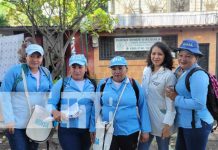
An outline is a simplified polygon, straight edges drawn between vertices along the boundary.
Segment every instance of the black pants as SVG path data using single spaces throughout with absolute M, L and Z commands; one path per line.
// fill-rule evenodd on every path
M 136 132 L 127 136 L 117 135 L 119 136 L 113 136 L 110 148 L 110 150 L 135 150 L 137 148 L 138 138 L 139 132 Z
M 60 127 L 59 126 L 58 132 L 58 136 L 60 144 L 63 150 L 89 150 L 91 145 L 91 141 L 89 131 L 88 129 L 69 128 Z

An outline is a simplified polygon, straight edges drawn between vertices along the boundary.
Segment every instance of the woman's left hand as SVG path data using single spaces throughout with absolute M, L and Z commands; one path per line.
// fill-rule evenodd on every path
M 165 124 L 162 130 L 162 136 L 163 140 L 164 138 L 168 138 L 170 135 L 170 126 L 166 124 Z
M 144 143 L 148 141 L 149 139 L 149 133 L 141 133 L 140 138 L 140 142 Z

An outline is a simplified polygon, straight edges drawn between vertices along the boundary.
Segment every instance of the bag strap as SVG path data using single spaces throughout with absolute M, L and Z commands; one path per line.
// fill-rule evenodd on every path
M 139 96 L 139 89 L 136 83 L 135 79 L 131 78 L 128 78 L 135 92 L 136 96 L 136 106 L 138 106 Z M 102 97 L 102 94 L 104 90 L 106 83 L 109 78 L 107 78 L 103 81 L 105 82 L 100 86 L 100 90 L 101 96 L 99 97 Z M 101 105 L 103 105 L 102 101 L 100 101 Z
M 15 80 L 13 84 L 12 91 L 15 91 L 18 83 L 23 80 L 22 75 L 22 71 L 15 79 Z M 45 75 L 46 75 L 46 76 L 49 81 L 50 76 L 50 72 L 44 67 L 40 67 Z M 28 73 L 28 66 L 25 62 L 24 64 L 21 64 L 21 68 L 23 69 L 25 75 L 26 74 Z
M 63 77 L 62 79 L 62 83 L 60 91 L 60 98 L 57 104 L 56 103 L 57 109 L 59 112 L 61 108 L 61 96 L 64 90 L 65 83 L 69 82 L 68 81 L 67 78 Z
M 129 78 L 131 84 L 135 92 L 136 96 L 136 102 L 137 100 L 136 105 L 137 106 L 138 106 L 139 96 L 139 89 L 137 85 L 135 80 L 133 78 Z
M 199 70 L 201 70 L 205 72 L 206 74 L 207 72 L 205 70 L 199 67 L 196 67 L 191 70 L 190 71 L 187 75 L 185 79 L 185 84 L 188 91 L 190 92 L 190 83 L 189 79 L 192 75 L 194 73 Z
M 24 74 L 27 74 L 28 70 L 27 64 L 21 64 L 21 70 L 22 68 L 21 72 L 15 79 L 15 80 L 13 84 L 12 91 L 15 91 L 18 83 L 23 80 L 22 75 L 22 69 L 24 71 Z
M 31 111 L 31 107 L 30 103 L 28 90 L 27 87 L 27 83 L 25 75 L 23 68 L 22 69 L 22 76 L 23 80 L 24 90 L 26 96 L 27 104 L 28 104 L 29 110 L 30 116 L 32 112 Z
M 103 92 L 108 79 L 110 78 L 106 78 L 104 81 L 105 82 L 101 85 L 100 90 L 101 94 Z
M 121 100 L 121 98 L 123 94 L 129 80 L 128 77 L 127 79 L 121 93 L 119 96 L 119 98 L 114 112 L 113 117 L 111 121 L 112 123 L 114 120 L 115 116 L 118 109 L 119 104 Z
M 104 81 L 104 82 L 100 87 L 100 102 L 101 106 L 103 105 L 102 98 L 101 100 L 103 92 L 108 79 L 110 78 L 106 78 Z
M 49 81 L 50 75 L 50 73 L 48 69 L 42 66 L 43 67 L 39 67 L 41 68 L 43 73 L 45 74 Z
M 188 91 L 190 92 L 190 83 L 189 79 L 192 75 L 194 73 L 197 71 L 201 70 L 205 72 L 206 74 L 206 71 L 200 67 L 196 67 L 191 70 L 190 71 L 187 75 L 185 79 L 185 85 Z M 192 121 L 191 122 L 192 128 L 196 128 L 195 121 L 196 123 L 195 118 L 195 111 L 196 110 L 192 109 Z

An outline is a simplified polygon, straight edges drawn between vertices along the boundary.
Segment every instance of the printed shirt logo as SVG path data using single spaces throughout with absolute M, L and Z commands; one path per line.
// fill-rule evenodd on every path
M 161 83 L 158 82 L 152 81 L 153 85 L 157 86 Z

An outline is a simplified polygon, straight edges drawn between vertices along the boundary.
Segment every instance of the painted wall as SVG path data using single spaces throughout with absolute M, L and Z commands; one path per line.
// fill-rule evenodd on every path
M 218 33 L 218 29 L 212 28 L 198 28 L 192 27 L 194 28 L 188 28 L 162 29 L 153 29 L 153 32 L 149 32 L 150 29 L 144 29 L 143 28 L 144 32 L 140 33 L 131 31 L 131 33 L 125 33 L 125 35 L 135 35 L 141 36 L 144 35 L 144 36 L 149 35 L 178 35 L 178 46 L 179 46 L 183 39 L 191 38 L 196 40 L 200 43 L 209 43 L 209 52 L 210 50 L 209 57 L 209 72 L 215 74 L 216 68 L 216 34 Z M 99 60 L 99 49 L 95 47 L 94 52 L 94 73 L 97 80 L 107 77 L 111 76 L 110 68 L 108 68 L 109 64 L 109 60 Z M 146 65 L 146 57 L 145 59 L 137 60 L 128 60 L 128 76 L 134 78 L 140 82 L 141 82 L 142 74 L 143 70 Z M 176 58 L 174 61 L 175 68 L 178 64 Z M 123 33 L 114 33 L 114 35 L 124 35 Z
M 183 31 L 178 34 L 178 43 L 181 43 L 183 39 L 190 38 L 192 38 L 196 40 L 200 43 L 209 43 L 209 72 L 215 74 L 216 68 L 215 69 L 216 65 L 216 34 L 218 31 L 218 29 L 213 29 L 213 28 L 211 29 L 205 29 L 199 30 L 195 29 L 191 29 L 181 30 Z
M 75 34 L 75 46 L 76 54 L 84 54 L 86 56 L 88 63 L 88 67 L 89 73 L 92 78 L 95 78 L 94 67 L 94 48 L 92 46 L 92 37 L 88 35 L 86 36 L 85 34 L 81 35 L 79 32 Z M 69 59 L 71 55 L 71 49 L 69 45 L 66 53 L 66 64 L 68 64 Z M 67 71 L 69 72 L 69 67 L 67 67 Z

